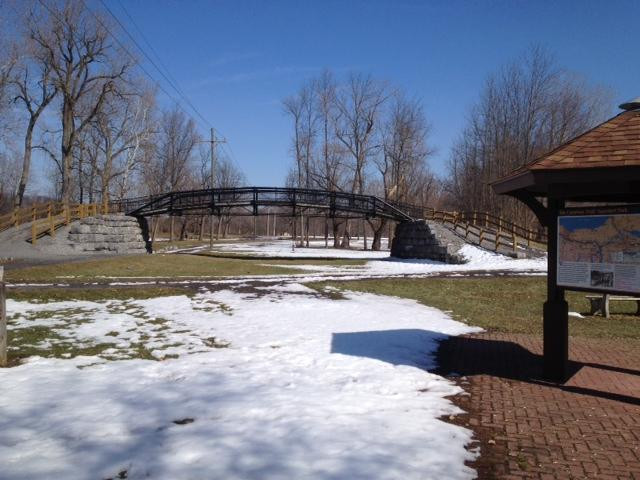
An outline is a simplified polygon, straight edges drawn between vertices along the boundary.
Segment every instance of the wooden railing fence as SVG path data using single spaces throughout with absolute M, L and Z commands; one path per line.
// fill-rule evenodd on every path
M 36 244 L 37 240 L 43 235 L 48 234 L 53 237 L 57 228 L 64 225 L 69 225 L 72 221 L 99 214 L 104 214 L 109 213 L 109 204 L 80 204 L 66 205 L 62 203 L 57 203 L 51 202 L 46 204 L 40 204 L 24 208 L 17 208 L 7 214 L 0 216 L 0 232 L 11 228 L 18 227 L 24 224 L 31 223 L 30 234 L 30 240 L 32 244 Z
M 531 230 L 496 216 L 483 212 L 447 212 L 432 210 L 430 215 L 426 218 L 445 224 L 464 237 L 467 242 L 476 244 L 498 251 L 502 246 L 516 253 L 518 246 L 529 248 L 536 247 L 540 249 L 546 248 L 547 238 L 546 232 Z

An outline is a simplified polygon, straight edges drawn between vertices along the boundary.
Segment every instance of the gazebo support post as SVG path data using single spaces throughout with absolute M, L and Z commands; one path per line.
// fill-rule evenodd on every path
M 568 341 L 569 337 L 568 320 L 568 304 L 565 299 L 565 292 L 563 288 L 557 286 L 557 224 L 558 210 L 564 206 L 564 201 L 549 197 L 547 210 L 548 228 L 548 260 L 547 283 L 547 300 L 544 304 L 543 311 L 543 372 L 544 378 L 551 381 L 562 382 L 566 379 L 568 363 Z

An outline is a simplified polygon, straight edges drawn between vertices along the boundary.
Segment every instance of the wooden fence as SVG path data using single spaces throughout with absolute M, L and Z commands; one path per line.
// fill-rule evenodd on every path
M 35 245 L 39 237 L 48 234 L 54 238 L 56 229 L 75 220 L 99 214 L 104 214 L 109 213 L 109 206 L 106 204 L 80 204 L 68 205 L 50 202 L 51 203 L 35 205 L 31 207 L 16 209 L 7 214 L 0 216 L 0 232 L 12 228 L 29 223 L 31 223 L 30 236 L 30 242 Z
M 529 248 L 545 249 L 547 240 L 546 232 L 534 231 L 515 224 L 498 217 L 486 213 L 474 212 L 452 212 L 432 211 L 432 215 L 428 219 L 440 222 L 449 227 L 465 238 L 468 243 L 474 243 L 495 251 L 509 249 L 516 253 L 519 246 Z

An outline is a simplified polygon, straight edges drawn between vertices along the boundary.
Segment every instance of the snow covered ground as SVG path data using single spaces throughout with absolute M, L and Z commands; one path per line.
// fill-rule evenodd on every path
M 320 258 L 346 258 L 368 260 L 364 266 L 328 266 L 283 264 L 284 267 L 317 272 L 327 275 L 339 274 L 365 278 L 370 277 L 414 275 L 428 275 L 436 273 L 481 271 L 546 272 L 546 257 L 534 259 L 516 259 L 482 249 L 472 245 L 465 245 L 460 252 L 469 261 L 465 264 L 455 265 L 429 260 L 389 258 L 389 251 L 378 251 L 348 250 L 317 248 L 297 248 L 292 252 L 290 240 L 269 241 L 223 244 L 218 244 L 213 248 L 222 251 L 246 253 L 260 257 Z M 196 247 L 201 251 L 209 247 Z
M 256 256 L 265 257 L 310 258 L 330 258 L 353 259 L 377 259 L 389 257 L 389 251 L 385 250 L 379 251 L 363 250 L 364 243 L 363 240 L 351 240 L 351 249 L 343 249 L 325 248 L 324 240 L 310 240 L 310 248 L 302 247 L 294 247 L 292 240 L 262 240 L 264 241 L 228 243 L 219 243 L 214 245 L 214 251 L 230 253 L 249 253 Z M 385 247 L 388 244 L 385 238 L 382 243 Z M 333 240 L 331 239 L 329 245 L 332 245 Z M 199 249 L 203 249 L 203 247 L 195 247 Z
M 463 464 L 475 456 L 464 448 L 473 433 L 437 419 L 459 411 L 446 397 L 460 390 L 445 379 L 427 371 L 432 365 L 439 338 L 476 331 L 439 311 L 409 300 L 350 292 L 344 300 L 333 300 L 293 281 L 248 292 L 231 289 L 214 292 L 203 290 L 192 298 L 181 296 L 128 301 L 35 303 L 9 301 L 10 327 L 17 330 L 37 326 L 49 328 L 55 333 L 50 340 L 33 346 L 47 351 L 53 343 L 83 345 L 112 344 L 97 355 L 66 359 L 33 357 L 23 365 L 0 371 L 0 479 L 96 479 L 100 478 L 207 479 L 442 479 L 473 478 L 476 472 Z M 145 344 L 157 361 L 135 358 L 140 344 Z

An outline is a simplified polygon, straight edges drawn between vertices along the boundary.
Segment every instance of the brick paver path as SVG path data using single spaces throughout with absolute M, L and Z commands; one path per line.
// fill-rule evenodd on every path
M 439 356 L 440 367 L 437 373 L 452 376 L 469 395 L 458 395 L 452 400 L 469 414 L 448 418 L 455 423 L 465 425 L 475 431 L 481 455 L 471 466 L 477 469 L 479 478 L 527 478 L 546 479 L 559 478 L 640 479 L 640 341 L 570 338 L 571 378 L 565 385 L 550 384 L 540 380 L 542 343 L 540 336 L 490 333 L 451 338 L 440 345 Z

